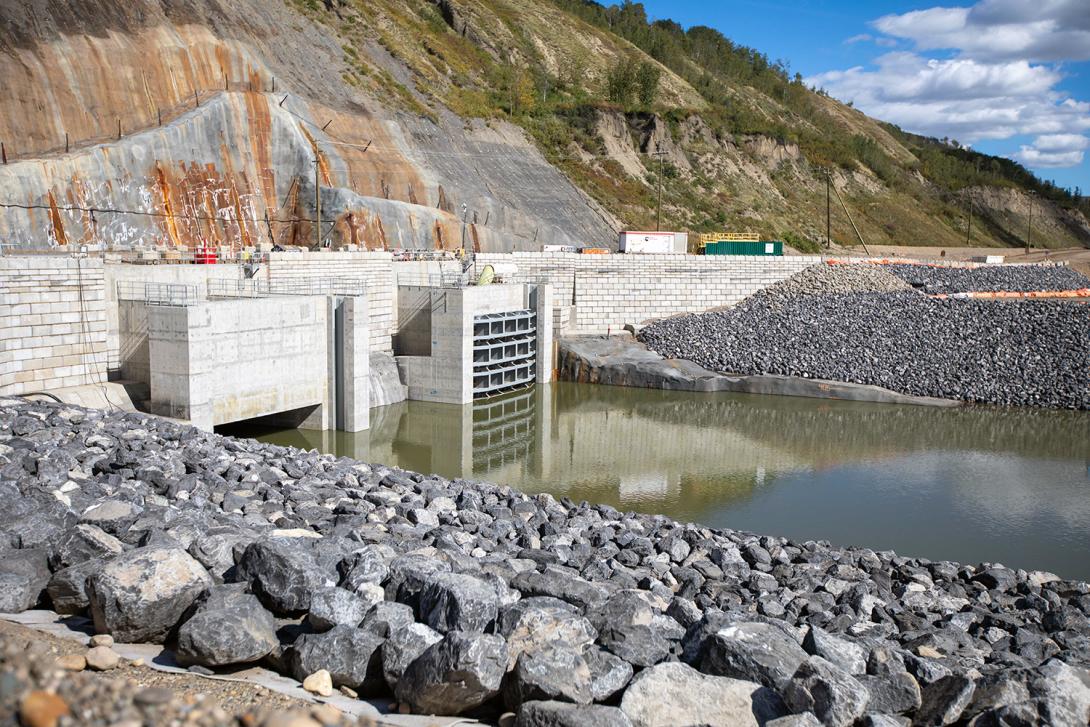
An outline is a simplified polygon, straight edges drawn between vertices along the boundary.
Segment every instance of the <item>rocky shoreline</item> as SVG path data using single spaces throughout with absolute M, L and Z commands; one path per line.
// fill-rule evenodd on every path
M 794 376 L 766 375 L 733 375 L 711 371 L 683 359 L 667 359 L 627 334 L 566 337 L 558 340 L 557 363 L 559 380 L 586 383 L 679 391 L 743 393 L 938 407 L 958 407 L 965 403 L 956 400 L 906 395 L 877 386 Z
M 437 478 L 343 458 L 219 436 L 146 415 L 113 413 L 14 398 L 0 400 L 0 612 L 43 605 L 65 614 L 89 613 L 98 631 L 121 641 L 165 643 L 197 671 L 260 662 L 302 681 L 319 694 L 335 688 L 363 696 L 391 696 L 412 714 L 457 714 L 520 725 L 710 725 L 1088 724 L 1090 704 L 1090 584 L 989 564 L 973 566 L 710 528 L 483 483 Z

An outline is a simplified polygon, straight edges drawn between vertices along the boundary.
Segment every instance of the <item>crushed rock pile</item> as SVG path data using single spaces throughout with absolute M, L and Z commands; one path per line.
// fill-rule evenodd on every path
M 906 394 L 992 404 L 1074 409 L 1090 409 L 1090 306 L 1068 301 L 1019 300 L 1009 301 L 936 299 L 889 284 L 892 275 L 879 267 L 818 265 L 754 295 L 727 310 L 667 318 L 643 327 L 637 339 L 664 357 L 689 360 L 709 370 L 742 375 L 773 374 L 875 385 Z M 893 288 L 890 292 L 874 292 L 866 286 Z
M 817 264 L 809 267 L 761 291 L 762 297 L 787 297 L 801 295 L 866 292 L 897 292 L 911 290 L 911 286 L 881 266 L 856 264 L 846 265 Z
M 931 294 L 1010 291 L 1015 292 L 1060 291 L 1078 290 L 1090 288 L 1090 279 L 1069 267 L 1053 265 L 985 266 L 970 268 L 909 264 L 893 264 L 884 266 L 893 275 L 910 285 Z
M 787 717 L 780 725 L 995 724 L 1086 725 L 1090 708 L 1090 584 L 991 564 L 976 567 L 710 528 L 478 482 L 444 479 L 327 455 L 220 436 L 145 415 L 112 413 L 20 399 L 0 399 L 0 611 L 19 611 L 42 604 L 66 614 L 90 614 L 97 630 L 121 641 L 164 643 L 195 668 L 219 670 L 257 661 L 301 680 L 368 696 L 391 695 L 415 714 L 462 714 L 492 719 L 510 709 L 518 726 L 756 725 Z

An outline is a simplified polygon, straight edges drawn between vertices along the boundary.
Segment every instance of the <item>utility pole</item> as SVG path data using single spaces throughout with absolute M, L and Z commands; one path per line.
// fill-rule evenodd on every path
M 831 248 L 831 174 L 828 169 L 826 172 L 826 196 L 827 238 L 826 247 Z
M 461 206 L 462 212 L 461 238 L 460 245 L 464 255 L 465 253 L 465 239 L 467 215 L 468 209 L 467 204 L 463 202 Z
M 661 143 L 656 143 L 656 149 L 651 155 L 658 157 L 658 188 L 656 210 L 656 231 L 661 231 L 661 213 L 662 191 L 662 159 L 666 152 L 661 150 Z
M 845 202 L 839 191 L 834 188 L 839 201 L 841 202 L 843 208 L 867 255 L 870 255 L 869 250 L 858 228 L 855 223 Z
M 968 206 L 968 220 L 967 229 L 966 246 L 970 245 L 973 205 L 971 190 L 967 188 Z
M 1034 203 L 1032 195 L 1029 201 L 1028 229 L 1027 238 L 1027 254 L 1032 247 L 1032 227 Z
M 314 180 L 315 186 L 315 198 L 316 220 L 315 231 L 316 249 L 321 249 L 321 210 L 320 189 L 319 166 L 319 157 L 316 149 L 314 162 L 315 176 Z

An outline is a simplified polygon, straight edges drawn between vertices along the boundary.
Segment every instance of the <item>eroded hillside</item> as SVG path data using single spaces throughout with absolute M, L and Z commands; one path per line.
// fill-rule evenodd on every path
M 9 163 L 0 167 L 0 203 L 20 206 L 0 208 L 0 243 L 28 246 L 88 242 L 194 245 L 205 239 L 222 244 L 314 244 L 315 178 L 321 188 L 322 239 L 372 248 L 538 249 L 545 243 L 610 245 L 616 229 L 652 226 L 661 185 L 663 227 L 696 230 L 750 228 L 809 249 L 825 240 L 826 178 L 845 201 L 832 196 L 834 242 L 856 242 L 844 204 L 869 244 L 964 245 L 967 207 L 973 205 L 972 245 L 1048 245 L 1090 245 L 1090 226 L 1080 211 L 1004 160 L 984 160 L 896 130 L 806 88 L 755 53 L 699 31 L 641 30 L 640 21 L 580 0 L 436 0 L 270 0 L 30 1 L 0 5 L 0 72 L 5 80 L 0 129 Z M 615 76 L 628 67 L 654 78 L 649 93 L 617 98 Z M 731 67 L 702 67 L 696 62 L 707 45 L 738 61 Z

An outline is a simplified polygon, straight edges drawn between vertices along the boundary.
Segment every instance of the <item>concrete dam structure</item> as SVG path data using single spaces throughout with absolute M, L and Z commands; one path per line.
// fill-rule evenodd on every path
M 507 270 L 501 283 L 483 286 L 465 285 L 472 276 L 456 260 L 398 261 L 388 252 L 280 253 L 250 264 L 135 264 L 112 255 L 0 255 L 0 336 L 6 357 L 0 362 L 0 394 L 51 393 L 81 403 L 110 407 L 130 399 L 146 410 L 190 420 L 204 428 L 271 415 L 290 415 L 280 423 L 355 432 L 367 427 L 367 409 L 408 398 L 461 404 L 555 379 L 554 334 L 601 333 L 662 315 L 729 304 L 818 260 L 804 257 L 768 261 L 675 256 L 616 256 L 617 260 L 590 262 L 575 254 L 481 255 L 479 262 Z M 602 304 L 612 294 L 617 304 Z

